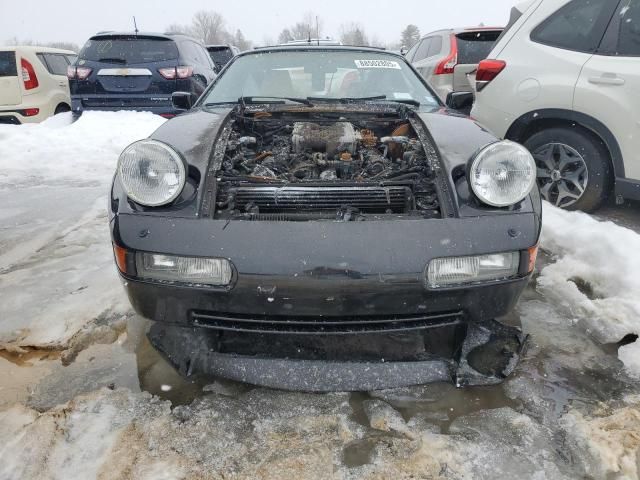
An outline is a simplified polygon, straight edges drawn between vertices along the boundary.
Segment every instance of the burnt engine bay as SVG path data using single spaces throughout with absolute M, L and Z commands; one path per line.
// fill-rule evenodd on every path
M 234 112 L 222 139 L 225 143 L 221 158 L 214 163 L 215 179 L 215 218 L 236 220 L 297 221 L 326 220 L 348 221 L 384 218 L 442 218 L 435 183 L 437 162 L 430 158 L 411 121 L 399 115 L 353 114 L 347 116 L 312 114 L 301 115 L 261 112 L 251 114 Z

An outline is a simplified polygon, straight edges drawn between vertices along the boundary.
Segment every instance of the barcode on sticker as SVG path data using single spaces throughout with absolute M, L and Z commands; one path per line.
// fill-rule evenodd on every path
M 355 65 L 356 63 L 357 68 L 362 69 L 376 68 L 397 69 L 401 69 L 399 63 L 395 61 L 385 60 L 355 60 Z

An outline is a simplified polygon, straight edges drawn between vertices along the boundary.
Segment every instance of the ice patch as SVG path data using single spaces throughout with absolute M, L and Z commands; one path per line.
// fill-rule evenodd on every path
M 640 380 L 640 340 L 637 341 L 631 344 L 620 347 L 618 353 L 620 360 L 624 363 L 627 373 L 634 378 Z

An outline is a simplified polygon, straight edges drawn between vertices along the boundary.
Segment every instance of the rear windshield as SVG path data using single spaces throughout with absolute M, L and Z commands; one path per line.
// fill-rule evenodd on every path
M 230 48 L 224 47 L 225 48 L 214 49 L 210 49 L 209 52 L 211 58 L 216 65 L 217 66 L 222 66 L 226 64 L 234 55 Z
M 11 51 L 7 51 L 3 52 L 0 52 L 0 77 L 17 76 L 17 71 L 15 57 L 15 53 Z
M 477 64 L 481 61 L 487 58 L 497 40 L 501 33 L 501 29 L 494 31 L 487 31 L 465 32 L 457 35 L 458 51 L 458 64 Z
M 135 64 L 156 62 L 160 62 L 170 60 L 174 60 L 178 58 L 178 50 L 174 41 L 166 39 L 158 38 L 123 37 L 97 37 L 89 40 L 82 49 L 79 55 L 80 60 L 119 64 Z

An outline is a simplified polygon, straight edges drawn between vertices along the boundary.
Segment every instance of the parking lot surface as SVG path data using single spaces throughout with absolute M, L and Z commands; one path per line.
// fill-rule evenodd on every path
M 527 353 L 515 374 L 500 386 L 458 389 L 446 383 L 375 392 L 312 394 L 262 389 L 213 377 L 182 378 L 150 344 L 145 335 L 149 323 L 132 312 L 113 266 L 105 200 L 120 149 L 152 132 L 163 120 L 147 114 L 94 113 L 73 124 L 65 117 L 29 127 L 0 127 L 0 154 L 8 164 L 0 177 L 0 479 L 34 478 L 46 471 L 53 478 L 192 478 L 444 478 L 450 479 L 541 478 L 638 478 L 640 437 L 640 347 L 635 341 L 640 330 L 640 204 L 608 205 L 593 216 L 564 212 L 545 204 L 545 224 L 537 273 L 508 323 L 519 325 L 532 336 Z

